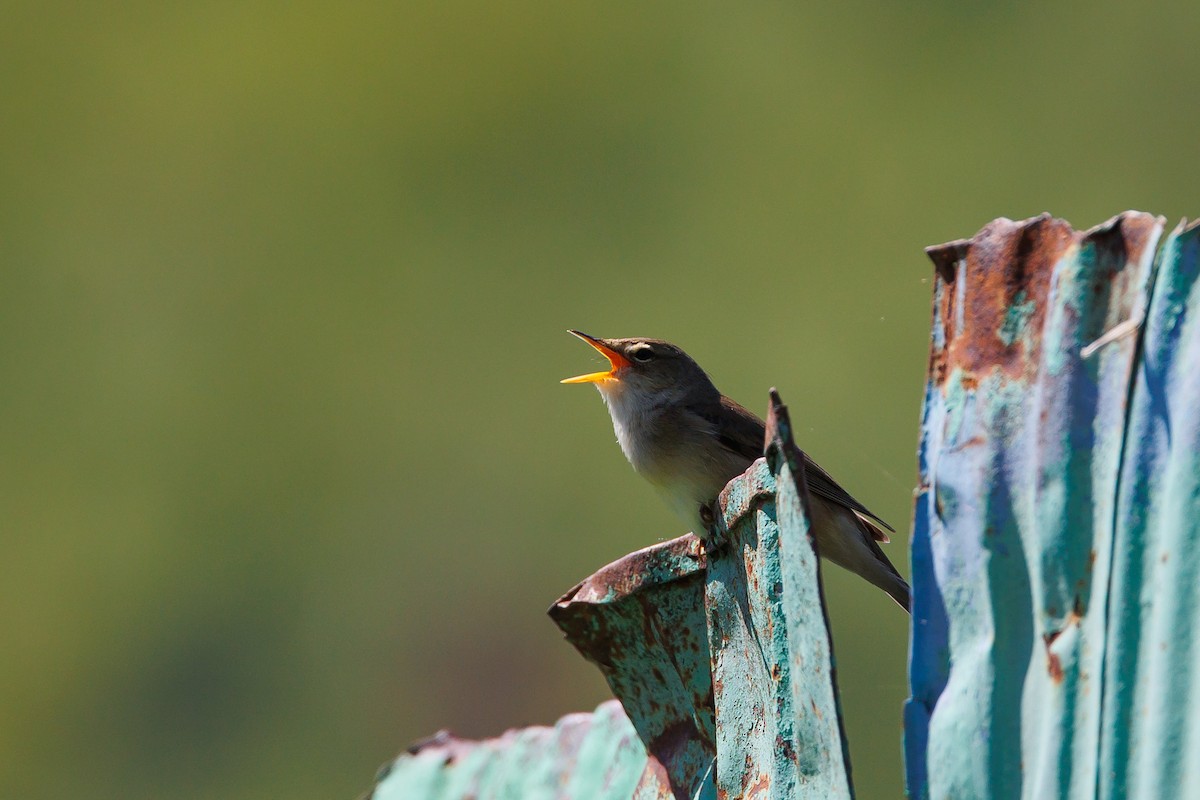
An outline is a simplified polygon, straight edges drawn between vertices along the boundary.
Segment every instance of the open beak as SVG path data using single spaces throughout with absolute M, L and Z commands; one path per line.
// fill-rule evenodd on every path
M 630 362 L 621 354 L 607 346 L 600 340 L 576 330 L 570 330 L 569 332 L 585 341 L 607 358 L 611 368 L 607 371 L 591 373 L 562 380 L 562 384 L 598 383 L 617 379 L 616 374 L 621 368 L 629 366 Z

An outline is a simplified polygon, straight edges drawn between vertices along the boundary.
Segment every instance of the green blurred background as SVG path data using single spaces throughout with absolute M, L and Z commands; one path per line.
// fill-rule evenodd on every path
M 565 644 L 543 611 L 562 591 L 609 560 L 683 531 L 623 461 L 597 393 L 556 383 L 600 362 L 566 327 L 606 336 L 658 335 L 685 345 L 727 393 L 761 412 L 773 384 L 792 408 L 802 446 L 901 531 L 888 553 L 905 570 L 932 272 L 921 247 L 973 233 L 990 218 L 1051 211 L 1084 228 L 1132 206 L 1174 217 L 1197 212 L 1197 4 L 886 2 L 836 4 L 400 3 L 7 4 L 0 34 L 0 334 L 3 539 L 0 573 L 0 793 L 4 798 L 351 798 L 370 786 L 375 768 L 412 740 L 443 727 L 478 736 L 592 707 L 608 695 L 599 675 Z M 901 794 L 900 707 L 905 694 L 906 617 L 879 592 L 830 568 L 828 582 L 843 699 L 860 797 Z

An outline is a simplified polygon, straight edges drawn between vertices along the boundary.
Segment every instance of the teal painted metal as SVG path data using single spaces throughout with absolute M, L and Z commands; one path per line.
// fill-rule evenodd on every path
M 1200 628 L 1200 285 L 1200 227 L 1177 227 L 1159 251 L 1163 220 L 1131 211 L 1083 234 L 1048 215 L 1018 223 L 999 219 L 972 238 L 929 249 L 937 270 L 931 360 L 925 396 L 913 541 L 913 629 L 904 743 L 909 794 L 917 798 L 1179 798 L 1195 796 L 1200 777 L 1200 674 L 1194 637 Z M 550 610 L 573 644 L 604 673 L 620 703 L 564 718 L 553 728 L 529 728 L 479 743 L 440 735 L 396 760 L 380 777 L 374 800 L 564 798 L 694 800 L 853 796 L 817 555 L 807 532 L 807 490 L 785 410 L 773 394 L 765 456 L 723 491 L 707 564 L 699 539 L 689 536 L 632 554 L 576 586 Z
M 538 727 L 517 730 L 485 742 L 463 742 L 446 733 L 394 761 L 371 800 L 517 800 L 547 798 L 622 800 L 713 800 L 714 723 L 703 597 L 704 552 L 697 537 L 689 535 L 633 553 L 605 567 L 572 589 L 552 606 L 549 613 L 575 647 L 603 673 L 619 702 L 602 705 L 593 715 L 575 714 L 563 718 L 554 728 Z
M 640 738 L 616 701 L 609 701 L 590 713 L 572 714 L 562 718 L 554 727 L 532 727 L 508 732 L 498 738 L 480 741 L 464 741 L 444 733 L 414 747 L 382 770 L 370 800 L 551 800 L 565 797 L 577 800 L 607 800 L 611 798 L 672 798 L 657 765 L 651 764 Z
M 613 800 L 849 799 L 852 793 L 815 545 L 809 536 L 802 455 L 793 443 L 786 410 L 773 391 L 767 427 L 766 456 L 728 486 L 721 496 L 713 535 L 723 546 L 709 555 L 692 534 L 630 554 L 577 585 L 550 608 L 550 614 L 576 648 L 603 673 L 620 705 L 604 704 L 593 714 L 571 714 L 553 726 L 510 731 L 497 739 L 469 743 L 442 733 L 395 760 L 381 775 L 371 800 L 496 800 L 554 798 Z
M 809 536 L 808 499 L 800 451 L 793 445 L 787 411 L 773 391 L 767 434 L 767 455 L 725 488 L 720 499 L 719 528 L 726 545 L 711 559 L 707 573 L 706 595 L 717 726 L 717 785 L 722 797 L 833 800 L 852 797 L 847 746 L 844 735 L 815 541 Z
M 653 763 L 661 766 L 665 782 L 675 793 L 662 796 L 683 800 L 712 797 L 711 771 L 715 754 L 715 727 L 703 598 L 704 552 L 697 537 L 690 535 L 632 553 L 604 568 L 562 596 L 548 612 L 572 644 L 601 671 L 637 731 Z
M 1197 557 L 1200 544 L 1200 374 L 1200 323 L 1196 323 L 1197 230 L 1179 228 L 1168 239 L 1154 268 L 1163 220 L 1131 211 L 1082 234 L 1048 215 L 1018 223 L 998 219 L 973 238 L 929 250 L 937 269 L 930 375 L 926 390 L 913 544 L 914 619 L 910 669 L 911 697 L 905 710 L 907 776 L 911 796 L 925 798 L 1174 798 L 1194 795 L 1200 748 L 1200 697 L 1193 641 L 1197 625 Z M 1144 318 L 1141 335 L 1104 337 L 1113 329 L 1138 332 L 1128 321 Z
M 1106 674 L 1103 697 L 1105 721 L 1100 739 L 1099 798 L 1162 798 L 1195 797 L 1200 791 L 1200 642 L 1200 430 L 1200 226 L 1177 228 L 1168 238 L 1159 258 L 1130 405 L 1127 440 L 1123 457 L 1109 607 L 1109 635 L 1105 644 Z

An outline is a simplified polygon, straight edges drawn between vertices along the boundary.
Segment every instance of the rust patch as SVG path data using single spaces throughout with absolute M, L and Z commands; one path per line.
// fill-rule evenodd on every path
M 770 788 L 770 775 L 766 773 L 759 773 L 752 784 L 747 785 L 743 781 L 744 792 L 740 797 L 748 800 L 766 796 Z M 749 780 L 749 775 L 746 775 L 746 779 Z
M 945 243 L 925 248 L 926 253 L 933 263 L 939 277 L 946 283 L 953 283 L 956 276 L 957 264 L 967 255 L 973 240 L 960 239 Z
M 1029 315 L 1023 324 L 1027 330 L 1038 331 L 1043 325 L 1053 267 L 1079 238 L 1068 223 L 1044 215 L 1020 222 L 999 219 L 984 227 L 972 240 L 954 285 L 941 293 L 941 315 L 945 330 L 948 369 L 961 368 L 969 380 L 997 366 L 1011 378 L 1029 378 L 1038 361 L 1040 337 L 1008 337 L 1008 344 L 1002 334 L 1014 305 L 1031 303 Z M 1032 343 L 1026 353 L 1027 342 Z
M 1046 649 L 1047 667 L 1048 674 L 1053 682 L 1057 684 L 1062 682 L 1064 675 L 1060 659 L 1057 655 L 1050 650 L 1054 642 L 1061 634 L 1061 630 L 1047 633 L 1043 635 L 1044 643 Z
M 794 763 L 798 763 L 798 756 L 792 742 L 781 736 L 776 736 L 776 749 L 783 754 L 785 758 Z
M 928 367 L 930 378 L 934 385 L 939 386 L 943 385 L 947 376 L 947 353 L 945 348 L 940 348 L 934 347 L 931 351 L 929 367 Z
M 569 591 L 550 608 L 550 615 L 557 618 L 555 614 L 576 603 L 605 603 L 636 594 L 644 588 L 661 586 L 667 579 L 684 579 L 704 569 L 706 560 L 700 540 L 691 533 L 681 537 L 636 551 L 604 567 Z
M 968 448 L 986 445 L 988 441 L 987 438 L 981 435 L 977 435 L 953 447 L 955 451 L 960 451 Z
M 1073 246 L 1093 246 L 1101 263 L 1112 266 L 1096 276 L 1096 291 L 1115 289 L 1126 299 L 1135 296 L 1128 286 L 1115 284 L 1139 279 L 1138 271 L 1123 268 L 1140 260 L 1162 222 L 1161 218 L 1138 212 L 1126 212 L 1084 232 L 1076 232 L 1067 222 L 1046 214 L 1018 222 L 1005 219 L 993 220 L 969 240 L 958 240 L 926 249 L 938 275 L 934 301 L 935 320 L 940 320 L 945 345 L 931 350 L 929 372 L 933 385 L 943 386 L 949 373 L 960 368 L 970 381 L 997 366 L 1011 379 L 1033 379 L 1040 357 L 1040 332 L 1044 323 L 1053 268 Z M 1016 329 L 1032 332 L 1032 336 L 1014 335 Z M 1015 313 L 1028 304 L 1027 318 Z M 1130 310 L 1120 309 L 1126 317 Z
M 1047 665 L 1048 673 L 1052 681 L 1057 684 L 1061 683 L 1064 677 L 1061 663 L 1057 655 L 1048 651 L 1047 658 Z
M 1119 265 L 1139 261 L 1156 229 L 1165 222 L 1164 218 L 1141 212 L 1126 211 L 1084 232 L 1081 237 L 1082 242 L 1093 242 L 1098 250 L 1112 256 L 1111 260 Z
M 1047 632 L 1043 634 L 1044 646 L 1046 650 L 1047 671 L 1052 681 L 1057 684 L 1063 682 L 1064 672 L 1059 656 L 1052 651 L 1053 644 L 1068 627 L 1078 627 L 1081 623 L 1084 611 L 1082 598 L 1077 594 L 1073 600 L 1073 607 L 1065 619 L 1063 627 L 1057 630 Z M 1048 610 L 1052 616 L 1058 612 L 1052 608 Z

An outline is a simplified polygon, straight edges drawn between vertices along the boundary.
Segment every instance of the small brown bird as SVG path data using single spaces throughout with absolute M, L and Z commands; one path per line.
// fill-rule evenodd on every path
M 607 358 L 611 369 L 567 379 L 562 383 L 593 383 L 608 406 L 619 443 L 630 464 L 662 494 L 670 506 L 699 534 L 707 531 L 700 510 L 713 502 L 728 481 L 745 471 L 763 452 L 765 425 L 757 416 L 720 393 L 700 366 L 678 347 L 663 340 L 643 338 L 601 339 L 571 330 Z M 812 524 L 820 555 L 857 574 L 887 592 L 906 612 L 910 607 L 910 589 L 877 544 L 890 541 L 884 529 L 895 531 L 845 491 L 826 471 L 805 455 L 806 478 L 810 492 Z

